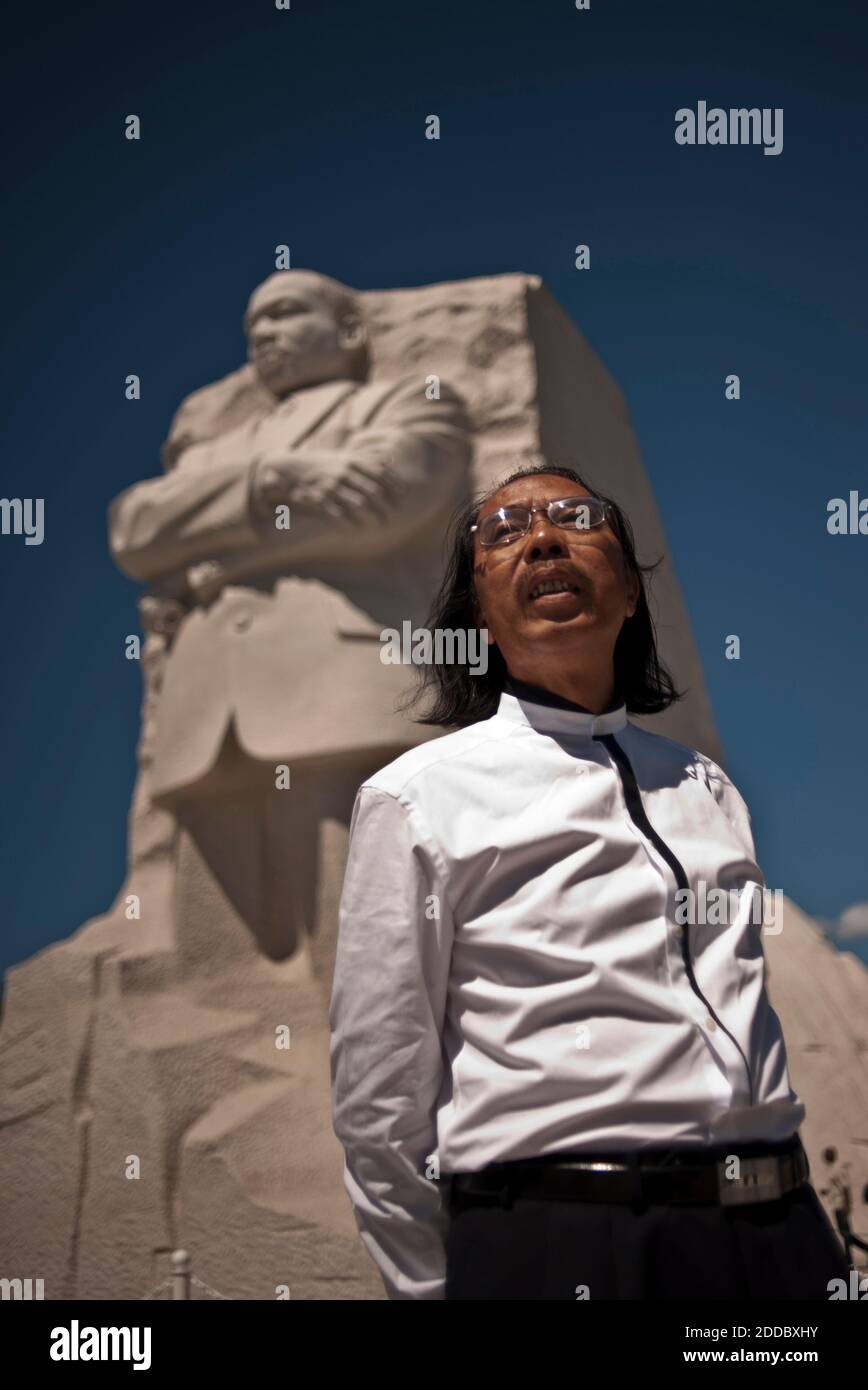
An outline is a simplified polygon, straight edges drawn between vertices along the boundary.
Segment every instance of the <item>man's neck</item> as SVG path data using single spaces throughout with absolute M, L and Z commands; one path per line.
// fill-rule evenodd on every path
M 531 691 L 545 693 L 587 712 L 599 714 L 619 706 L 624 702 L 610 677 L 608 681 L 594 681 L 563 672 L 552 674 L 534 673 L 533 681 L 508 674 L 507 686 L 525 687 L 524 692 L 519 689 L 515 693 L 523 693 L 529 699 L 533 698 Z

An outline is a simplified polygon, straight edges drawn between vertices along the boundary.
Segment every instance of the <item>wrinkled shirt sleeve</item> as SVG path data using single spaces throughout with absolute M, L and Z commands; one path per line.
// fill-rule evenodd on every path
M 370 785 L 360 787 L 351 819 L 349 852 L 340 907 L 338 940 L 330 1011 L 333 1126 L 345 1153 L 344 1179 L 362 1241 L 378 1267 L 390 1299 L 443 1299 L 445 1284 L 445 1237 L 448 1217 L 437 1180 L 437 1102 L 446 1071 L 442 1040 L 454 924 L 445 893 L 445 872 L 439 853 L 413 806 Z
M 715 798 L 739 836 L 748 856 L 758 867 L 751 815 L 745 799 L 732 781 L 722 768 L 707 757 L 702 757 L 710 776 L 710 785 Z

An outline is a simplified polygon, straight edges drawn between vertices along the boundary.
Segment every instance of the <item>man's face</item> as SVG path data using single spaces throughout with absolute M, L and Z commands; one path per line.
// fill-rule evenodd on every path
M 338 320 L 331 303 L 314 276 L 290 271 L 277 273 L 253 292 L 245 315 L 244 326 L 248 341 L 248 355 L 264 385 L 278 397 L 294 390 L 348 376 L 348 352 L 361 340 L 358 319 L 350 315 Z
M 572 654 L 609 661 L 623 622 L 635 612 L 640 589 L 638 577 L 626 565 L 620 544 L 608 522 L 586 530 L 562 528 L 550 521 L 545 511 L 536 511 L 529 532 L 506 544 L 484 548 L 474 532 L 474 574 L 480 626 L 487 627 L 510 672 L 532 669 L 537 661 L 557 652 L 560 660 L 569 661 Z M 477 521 L 506 504 L 538 507 L 565 496 L 589 497 L 586 489 L 560 476 L 542 474 L 516 480 L 503 488 L 483 505 Z M 537 586 L 549 580 L 570 584 L 569 591 L 532 596 Z

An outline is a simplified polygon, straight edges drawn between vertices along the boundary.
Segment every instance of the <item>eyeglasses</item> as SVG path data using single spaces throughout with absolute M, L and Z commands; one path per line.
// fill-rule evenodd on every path
M 560 498 L 538 507 L 508 506 L 500 508 L 469 528 L 471 533 L 477 532 L 480 545 L 486 548 L 508 544 L 529 532 L 534 512 L 545 511 L 553 524 L 569 530 L 585 530 L 600 526 L 608 519 L 611 509 L 609 504 L 594 496 Z

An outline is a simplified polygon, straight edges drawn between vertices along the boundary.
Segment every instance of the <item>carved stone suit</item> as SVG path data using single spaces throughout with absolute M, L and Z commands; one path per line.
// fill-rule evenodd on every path
M 385 762 L 392 751 L 431 738 L 438 731 L 415 724 L 392 708 L 413 679 L 409 668 L 379 661 L 381 628 L 423 623 L 441 573 L 444 526 L 469 486 L 470 449 L 461 399 L 442 382 L 439 400 L 427 400 L 422 374 L 390 382 L 367 384 L 345 379 L 299 391 L 219 435 L 185 447 L 167 476 L 133 485 L 114 500 L 109 511 L 110 548 L 118 566 L 133 578 L 150 581 L 154 592 L 182 600 L 186 610 L 168 653 L 155 712 L 150 788 L 155 799 L 189 794 L 214 768 L 231 722 L 241 750 L 267 765 L 326 759 L 368 752 Z M 326 474 L 338 480 L 348 456 L 382 484 L 381 507 L 363 523 L 335 522 L 308 500 Z M 290 530 L 276 531 L 272 517 L 262 519 L 251 504 L 254 477 L 279 458 L 293 480 Z M 215 581 L 197 596 L 197 566 L 214 561 Z

